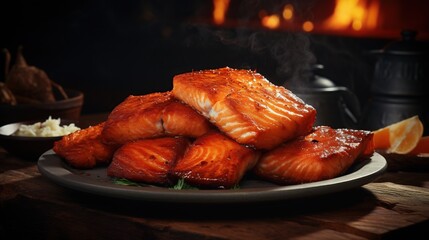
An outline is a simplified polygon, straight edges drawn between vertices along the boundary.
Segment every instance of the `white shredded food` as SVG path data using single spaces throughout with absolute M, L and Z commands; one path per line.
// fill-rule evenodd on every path
M 56 119 L 52 119 L 51 116 L 44 122 L 37 122 L 33 124 L 29 125 L 21 124 L 17 131 L 13 135 L 17 136 L 36 137 L 49 137 L 62 136 L 67 135 L 81 129 L 73 123 L 66 125 L 61 126 L 60 123 L 61 122 L 60 118 Z

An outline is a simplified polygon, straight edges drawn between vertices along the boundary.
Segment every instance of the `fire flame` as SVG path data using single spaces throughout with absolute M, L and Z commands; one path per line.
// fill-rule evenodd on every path
M 321 30 L 345 31 L 352 30 L 357 31 L 372 30 L 377 28 L 380 8 L 380 0 L 335 0 L 334 10 L 331 16 L 330 16 L 319 24 L 309 20 L 302 22 L 301 29 L 306 32 Z M 281 26 L 291 27 L 296 23 L 295 19 L 295 10 L 293 4 L 285 4 L 281 12 L 269 14 L 263 8 L 259 12 L 260 24 L 264 27 L 270 29 L 277 29 Z M 213 22 L 217 25 L 221 25 L 225 23 L 227 12 L 230 4 L 230 0 L 213 0 Z
M 280 17 L 278 15 L 275 14 L 271 15 L 263 16 L 261 20 L 261 24 L 265 27 L 269 28 L 270 29 L 275 29 L 279 27 L 280 23 Z
M 213 19 L 215 24 L 220 25 L 224 23 L 225 21 L 225 16 L 228 9 L 230 0 L 213 0 L 214 9 L 213 10 Z
M 364 28 L 369 29 L 374 29 L 377 25 L 379 9 L 379 4 L 378 0 L 369 0 L 370 2 L 368 5 L 368 0 L 336 0 L 335 8 L 333 14 L 327 19 L 323 23 L 323 27 L 327 29 L 338 30 L 343 30 L 351 27 L 353 30 L 358 31 Z
M 311 32 L 314 28 L 314 24 L 310 21 L 305 21 L 302 26 L 302 29 L 306 32 Z
M 283 18 L 286 20 L 291 20 L 293 18 L 294 10 L 293 6 L 290 4 L 286 4 L 284 7 L 282 14 Z

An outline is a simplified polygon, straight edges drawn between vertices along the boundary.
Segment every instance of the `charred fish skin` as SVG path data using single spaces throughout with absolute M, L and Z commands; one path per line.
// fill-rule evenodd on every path
M 125 100 L 115 107 L 109 115 L 102 133 L 103 141 L 110 144 L 124 144 L 128 142 L 146 138 L 150 138 L 179 135 L 193 137 L 197 137 L 210 130 L 213 126 L 210 122 L 189 106 L 182 103 L 173 97 L 170 92 L 158 92 L 139 96 L 130 95 Z M 192 124 L 188 123 L 192 120 Z
M 184 153 L 190 142 L 186 137 L 163 137 L 161 138 L 136 140 L 123 145 L 116 151 L 110 164 L 107 169 L 107 175 L 111 177 L 128 179 L 132 181 L 163 186 L 168 186 L 172 184 L 168 175 L 169 171 L 176 162 Z
M 307 135 L 285 143 L 272 150 L 267 152 L 262 156 L 253 170 L 254 173 L 262 179 L 282 185 L 306 183 L 329 179 L 337 177 L 346 172 L 352 164 L 361 159 L 366 158 L 372 155 L 374 151 L 372 144 L 372 133 L 368 131 L 347 129 L 333 129 L 327 126 L 319 126 L 314 128 L 313 132 Z
M 171 178 L 175 180 L 182 179 L 188 184 L 202 188 L 218 189 L 221 188 L 231 188 L 238 184 L 246 172 L 253 168 L 259 158 L 260 153 L 252 148 L 241 145 L 220 132 L 216 131 L 211 131 L 195 140 L 188 148 L 182 158 L 178 160 L 176 164 L 170 172 Z
M 207 70 L 185 73 L 174 76 L 172 94 L 198 111 L 223 132 L 227 135 L 241 144 L 250 145 L 258 149 L 271 149 L 283 142 L 308 133 L 312 128 L 315 121 L 316 111 L 313 107 L 304 102 L 290 91 L 281 86 L 277 86 L 271 83 L 259 73 L 249 70 L 234 69 L 226 67 L 218 69 Z
M 105 123 L 105 121 L 94 126 L 79 130 L 63 137 L 59 141 L 54 142 L 53 151 L 62 158 L 70 165 L 79 169 L 89 169 L 99 165 L 105 165 L 109 164 L 114 153 L 119 146 L 106 144 L 102 141 L 101 133 Z

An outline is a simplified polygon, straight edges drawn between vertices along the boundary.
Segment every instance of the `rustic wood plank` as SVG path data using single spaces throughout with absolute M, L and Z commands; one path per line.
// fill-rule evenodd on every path
M 407 185 L 402 185 L 389 182 L 383 183 L 373 183 L 365 185 L 364 188 L 370 190 L 384 206 L 388 206 L 390 209 L 402 214 L 406 215 L 415 216 L 420 216 L 427 219 L 429 218 L 429 190 L 426 188 L 419 187 Z
M 425 172 L 416 172 L 400 171 L 398 172 L 387 172 L 378 178 L 375 182 L 390 182 L 395 183 L 401 185 L 405 185 L 421 187 L 429 189 L 429 173 Z
M 56 239 L 66 235 L 71 238 L 94 237 L 109 239 L 262 239 L 377 239 L 403 236 L 418 239 L 417 233 L 427 237 L 429 226 L 429 189 L 421 186 L 426 186 L 428 181 L 428 173 L 387 172 L 375 182 L 356 189 L 312 198 L 289 201 L 257 204 L 221 205 L 181 205 L 153 203 L 138 201 L 130 201 L 86 194 L 59 186 L 40 175 L 35 162 L 22 161 L 0 151 L 0 224 L 0 234 L 6 230 L 23 237 L 34 239 Z
M 187 229 L 190 231 L 196 232 L 204 236 L 211 236 L 226 239 L 233 239 L 244 240 L 253 239 L 257 240 L 268 239 L 294 239 L 311 240 L 317 238 L 317 239 L 336 240 L 347 239 L 356 240 L 365 238 L 355 235 L 336 231 L 328 229 L 322 229 L 318 226 L 306 225 L 293 221 L 293 219 L 285 220 L 279 219 L 272 221 L 254 219 L 249 221 L 248 220 L 236 221 L 221 219 L 223 220 L 211 221 L 204 221 L 198 225 L 193 222 L 186 221 L 180 222 L 175 222 L 173 228 Z
M 50 206 L 51 210 L 46 214 L 55 216 L 56 211 L 63 214 L 55 220 L 60 224 L 62 218 L 77 218 L 81 215 L 79 210 L 72 210 L 78 206 L 87 206 L 86 211 L 95 212 L 104 219 L 112 218 L 115 223 L 117 216 L 128 216 L 121 221 L 142 225 L 141 228 L 158 229 L 166 228 L 181 234 L 190 233 L 194 236 L 204 236 L 218 239 L 233 237 L 240 239 L 249 239 L 249 233 L 256 239 L 270 239 L 274 236 L 302 239 L 310 238 L 317 233 L 325 236 L 330 239 L 358 239 L 362 238 L 371 239 L 376 239 L 398 228 L 403 228 L 425 219 L 417 217 L 413 214 L 409 214 L 410 205 L 404 204 L 400 213 L 388 208 L 411 194 L 408 189 L 399 188 L 403 195 L 397 199 L 390 199 L 385 197 L 383 192 L 394 192 L 391 188 L 397 186 L 390 184 L 375 185 L 369 184 L 363 187 L 371 189 L 375 192 L 382 190 L 378 197 L 371 192 L 357 200 L 363 204 L 357 204 L 353 201 L 343 204 L 312 206 L 308 211 L 305 207 L 310 201 L 303 201 L 303 207 L 292 202 L 292 207 L 299 208 L 294 210 L 281 204 L 274 205 L 274 208 L 262 207 L 254 214 L 244 214 L 243 218 L 233 218 L 220 215 L 209 216 L 214 213 L 208 212 L 208 219 L 192 219 L 196 216 L 191 214 L 191 220 L 186 220 L 186 211 L 182 211 L 179 215 L 173 214 L 166 221 L 164 214 L 159 213 L 159 219 L 155 217 L 158 211 L 166 210 L 171 212 L 173 208 L 166 208 L 159 206 L 147 205 L 150 211 L 142 210 L 138 212 L 139 217 L 135 218 L 129 213 L 133 207 L 137 208 L 139 203 L 125 202 L 129 207 L 117 214 L 105 216 L 104 212 L 112 205 L 124 204 L 122 200 L 105 199 L 97 196 L 93 197 L 64 189 L 58 186 L 52 185 L 40 176 L 30 180 L 26 180 L 20 183 L 19 191 L 21 200 L 29 198 L 34 199 L 18 205 L 31 206 L 35 202 L 40 201 L 34 208 L 47 208 L 38 204 Z M 269 214 L 260 216 L 260 212 L 265 210 L 276 211 L 276 207 L 285 213 Z M 331 201 L 335 199 L 329 196 L 315 199 L 325 201 Z M 361 190 L 351 192 L 351 197 L 361 196 Z M 340 201 L 349 199 L 340 194 L 334 198 Z M 57 196 L 58 190 L 67 198 Z M 84 216 L 94 214 L 82 212 Z M 375 204 L 381 200 L 381 207 Z M 101 200 L 105 203 L 97 205 Z M 428 210 L 423 206 L 424 213 Z M 426 201 L 423 195 L 423 204 Z M 242 213 L 238 209 L 236 213 Z M 25 191 L 23 189 L 33 189 Z M 94 215 L 90 219 L 94 220 Z M 198 218 L 202 217 L 197 214 Z M 43 187 L 44 191 L 40 191 Z
M 244 217 L 232 218 L 227 215 L 220 217 L 204 216 L 204 212 L 198 215 L 198 219 L 194 219 L 195 213 L 189 218 L 184 215 L 178 216 L 173 213 L 171 217 L 166 218 L 164 213 L 160 212 L 159 217 L 145 216 L 145 210 L 140 210 L 136 217 L 131 214 L 122 214 L 114 211 L 110 212 L 87 207 L 83 204 L 76 204 L 42 201 L 19 195 L 12 201 L 7 202 L 6 208 L 12 210 L 4 212 L 8 219 L 6 224 L 7 228 L 17 232 L 19 237 L 37 236 L 43 239 L 55 239 L 64 234 L 72 238 L 83 237 L 96 237 L 104 239 L 136 239 L 150 236 L 157 239 L 274 239 L 313 239 L 316 235 L 321 239 L 365 239 L 351 234 L 343 233 L 327 229 L 321 229 L 317 226 L 308 225 L 297 223 L 290 217 L 270 219 L 263 216 Z M 14 211 L 25 212 L 28 216 L 24 218 L 20 215 L 16 215 Z M 132 236 L 124 235 L 123 228 L 133 232 Z M 156 211 L 172 211 L 161 207 Z M 23 227 L 31 231 L 19 231 Z
M 369 183 L 362 188 L 369 190 L 371 194 L 367 196 L 374 200 L 367 199 L 360 204 L 354 205 L 351 207 L 339 208 L 340 212 L 336 211 L 311 214 L 305 217 L 309 221 L 322 224 L 328 228 L 351 233 L 370 239 L 377 239 L 378 237 L 387 236 L 393 231 L 400 229 L 406 229 L 411 226 L 422 224 L 428 225 L 429 213 L 429 193 L 428 189 L 419 187 L 399 185 L 392 183 Z M 423 228 L 418 231 L 424 231 Z
M 405 154 L 401 154 L 387 153 L 384 151 L 377 151 L 386 158 L 388 165 L 388 171 L 404 171 L 423 172 L 427 172 L 429 169 L 429 157 L 427 156 L 418 156 Z

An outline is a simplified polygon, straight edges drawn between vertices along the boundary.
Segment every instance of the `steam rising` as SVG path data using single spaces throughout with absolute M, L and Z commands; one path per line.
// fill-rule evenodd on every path
M 279 67 L 277 71 L 280 75 L 284 74 L 289 81 L 294 82 L 304 81 L 308 81 L 309 75 L 312 70 L 313 65 L 316 63 L 316 58 L 310 49 L 310 41 L 308 35 L 301 33 L 294 33 L 296 34 L 291 34 L 277 42 L 270 48 L 270 52 L 273 57 L 278 63 Z
M 278 75 L 287 81 L 295 82 L 308 81 L 312 68 L 316 63 L 316 58 L 310 49 L 310 41 L 309 36 L 305 33 L 298 32 L 294 33 L 286 32 L 271 32 L 267 30 L 253 32 L 238 29 L 234 32 L 226 31 L 218 31 L 214 33 L 222 43 L 226 45 L 232 45 L 238 47 L 247 49 L 255 54 L 268 54 L 274 59 L 277 64 L 277 66 L 275 70 Z
M 283 82 L 301 82 L 308 81 L 310 75 L 316 62 L 316 58 L 310 49 L 310 37 L 309 33 L 302 32 L 282 31 L 271 30 L 263 27 L 259 24 L 261 10 L 265 10 L 268 12 L 279 12 L 286 4 L 290 4 L 293 1 L 297 11 L 306 11 L 307 9 L 302 7 L 300 1 L 287 0 L 275 1 L 250 0 L 237 2 L 231 1 L 229 5 L 230 10 L 227 14 L 232 21 L 233 27 L 228 27 L 231 25 L 225 25 L 225 27 L 215 28 L 208 26 L 197 25 L 192 31 L 194 39 L 189 39 L 189 35 L 187 35 L 187 46 L 194 46 L 197 44 L 205 44 L 205 48 L 213 40 L 217 43 L 233 49 L 239 49 L 249 53 L 249 55 L 256 57 L 262 56 L 262 59 L 266 59 L 271 72 L 269 74 L 274 74 Z M 253 69 L 257 69 L 260 66 L 248 66 Z

